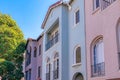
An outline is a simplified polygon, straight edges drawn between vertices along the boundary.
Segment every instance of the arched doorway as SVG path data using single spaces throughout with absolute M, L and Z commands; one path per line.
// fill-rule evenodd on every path
M 73 80 L 84 80 L 83 77 L 84 76 L 80 73 L 76 73 L 73 77 Z

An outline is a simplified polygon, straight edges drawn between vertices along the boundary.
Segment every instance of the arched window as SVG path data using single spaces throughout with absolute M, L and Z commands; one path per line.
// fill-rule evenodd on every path
M 98 38 L 93 42 L 92 47 L 92 76 L 100 76 L 106 74 L 104 73 L 105 71 L 104 55 L 104 46 L 103 39 L 104 38 L 100 37 Z
M 75 73 L 72 80 L 84 80 L 84 79 L 82 74 L 78 72 L 79 73 Z
M 82 48 L 78 47 L 75 49 L 74 58 L 74 64 L 81 63 L 81 49 Z
M 59 75 L 59 56 L 57 52 L 54 56 L 54 66 L 53 77 L 54 79 L 58 79 Z
M 83 80 L 83 79 L 82 75 L 78 74 L 77 75 L 75 78 L 75 80 Z
M 120 21 L 117 27 L 117 32 L 118 44 L 118 50 L 120 53 Z
M 118 44 L 117 42 L 118 46 L 118 58 L 119 70 L 120 68 L 120 21 L 117 26 L 117 38 L 118 42 L 117 40 Z
M 34 57 L 38 56 L 37 55 L 37 49 L 38 48 L 34 47 Z
M 46 70 L 46 80 L 50 80 L 50 75 L 51 67 L 50 62 L 50 58 L 47 59 Z

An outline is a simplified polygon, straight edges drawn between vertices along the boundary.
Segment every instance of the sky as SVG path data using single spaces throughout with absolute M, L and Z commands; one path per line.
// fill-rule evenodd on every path
M 41 29 L 41 25 L 43 21 L 47 11 L 50 5 L 58 1 L 59 0 L 0 0 L 0 11 L 1 13 L 10 15 L 17 23 L 24 34 L 25 38 L 25 39 L 30 38 L 37 39 L 40 34 L 41 34 L 43 30 Z

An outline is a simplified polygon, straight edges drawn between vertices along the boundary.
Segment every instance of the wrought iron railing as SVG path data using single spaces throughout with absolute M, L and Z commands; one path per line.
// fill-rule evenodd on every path
M 91 66 L 91 71 L 92 77 L 103 76 L 105 75 L 105 63 L 103 62 L 101 63 L 99 63 Z
M 50 73 L 46 73 L 46 80 L 50 80 Z
M 56 35 L 56 36 L 47 42 L 46 46 L 46 50 L 48 50 L 50 48 L 59 41 L 59 34 Z
M 103 10 L 113 3 L 114 2 L 117 0 L 100 0 L 101 6 L 102 11 Z
M 58 79 L 59 77 L 59 70 L 57 69 L 53 71 L 53 79 Z

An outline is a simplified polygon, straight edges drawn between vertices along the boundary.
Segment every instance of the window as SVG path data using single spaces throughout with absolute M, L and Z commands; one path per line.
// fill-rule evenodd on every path
M 75 49 L 74 58 L 74 63 L 76 64 L 81 63 L 81 49 L 82 48 L 78 47 Z
M 37 49 L 38 48 L 34 47 L 34 57 L 38 56 L 37 55 Z
M 46 46 L 46 50 L 47 50 L 57 43 L 59 40 L 59 31 L 57 29 L 51 33 L 48 33 L 48 40 Z
M 75 78 L 74 80 L 83 80 L 83 78 L 82 74 L 78 73 Z
M 93 77 L 98 76 L 103 76 L 105 73 L 105 69 L 104 56 L 104 46 L 102 37 L 98 38 L 94 43 L 92 49 L 92 68 L 91 72 L 92 70 L 92 75 Z
M 31 69 L 29 69 L 29 80 L 31 80 Z
M 39 65 L 38 70 L 38 78 L 42 77 L 41 76 L 41 67 Z
M 50 58 L 47 59 L 46 70 L 46 80 L 50 80 L 50 73 L 51 67 L 50 62 Z
M 94 8 L 94 10 L 98 8 L 99 6 L 100 8 L 100 4 L 99 0 L 93 0 Z
M 79 46 L 76 50 L 76 63 L 80 63 L 81 61 L 81 50 Z
M 41 44 L 39 47 L 39 55 L 41 55 Z
M 26 78 L 25 76 L 26 80 L 28 80 L 28 71 L 26 71 Z
M 117 27 L 117 32 L 118 44 L 118 58 L 119 68 L 120 70 L 120 21 Z
M 75 13 L 75 24 L 79 23 L 80 19 L 80 11 L 78 9 Z
M 32 51 L 31 45 L 28 50 L 26 52 L 26 66 L 28 66 L 31 62 L 31 49 Z
M 53 77 L 54 79 L 58 79 L 59 77 L 59 56 L 57 52 L 54 57 L 54 66 Z

